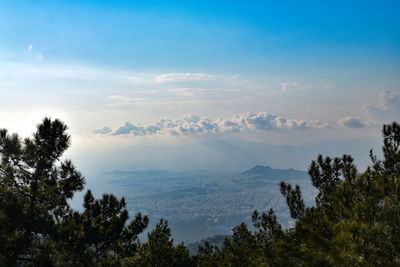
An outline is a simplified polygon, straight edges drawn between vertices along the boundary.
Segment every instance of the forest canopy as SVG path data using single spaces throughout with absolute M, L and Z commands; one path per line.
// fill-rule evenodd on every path
M 36 132 L 29 138 L 22 139 L 18 134 L 11 134 L 5 129 L 0 130 L 0 154 L 1 158 L 0 177 L 0 266 L 228 266 L 349 266 L 400 266 L 400 125 L 396 122 L 383 126 L 382 160 L 370 151 L 371 165 L 363 171 L 358 170 L 349 154 L 334 158 L 319 155 L 309 166 L 308 171 L 312 185 L 318 190 L 314 206 L 306 207 L 300 186 L 281 182 L 279 186 L 289 208 L 291 217 L 296 220 L 295 227 L 286 229 L 279 223 L 273 209 L 265 213 L 254 212 L 252 216 L 254 231 L 243 223 L 233 229 L 232 239 L 226 238 L 222 249 L 207 243 L 199 247 L 198 255 L 192 257 L 183 243 L 175 246 L 167 220 L 162 220 L 147 235 L 147 242 L 141 242 L 138 237 L 148 226 L 150 218 L 139 213 L 130 219 L 124 198 L 119 199 L 112 194 L 105 194 L 99 199 L 95 199 L 91 191 L 87 190 L 84 198 L 82 211 L 74 211 L 68 203 L 75 193 L 84 189 L 85 179 L 70 160 L 63 159 L 62 155 L 70 145 L 70 136 L 64 123 L 56 119 L 45 118 L 37 127 Z

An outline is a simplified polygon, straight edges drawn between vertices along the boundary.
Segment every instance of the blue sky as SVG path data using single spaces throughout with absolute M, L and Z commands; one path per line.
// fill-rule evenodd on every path
M 208 140 L 229 138 L 275 144 L 298 145 L 315 141 L 347 140 L 378 137 L 382 123 L 397 119 L 400 114 L 400 22 L 398 18 L 399 1 L 154 1 L 0 1 L 0 125 L 26 135 L 33 131 L 36 123 L 44 116 L 59 117 L 69 125 L 74 139 L 74 149 L 81 154 L 96 148 L 98 153 L 141 144 L 156 145 L 174 145 Z
M 12 60 L 30 59 L 25 55 L 27 46 L 31 43 L 51 61 L 99 65 L 147 70 L 188 68 L 221 72 L 236 71 L 254 73 L 267 71 L 292 73 L 300 71 L 332 70 L 338 67 L 372 69 L 365 64 L 379 64 L 384 68 L 392 68 L 399 65 L 399 21 L 396 17 L 399 4 L 394 1 L 352 1 L 350 5 L 348 1 L 286 1 L 281 3 L 277 1 L 253 1 L 249 3 L 242 1 L 103 1 L 44 1 L 33 2 L 14 1 L 1 3 L 1 24 L 0 29 L 2 58 Z

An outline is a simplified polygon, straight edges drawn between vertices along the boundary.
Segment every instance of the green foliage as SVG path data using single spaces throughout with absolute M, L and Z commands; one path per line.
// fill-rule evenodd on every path
M 74 211 L 70 211 L 59 224 L 59 230 L 57 238 L 58 251 L 61 252 L 57 261 L 65 265 L 77 266 L 80 265 L 88 266 L 99 265 L 107 265 L 122 258 L 129 257 L 135 254 L 139 245 L 138 236 L 147 226 L 149 221 L 147 216 L 143 216 L 139 213 L 133 221 L 127 226 L 125 226 L 128 219 L 128 213 L 125 208 L 126 204 L 124 198 L 118 200 L 114 195 L 104 194 L 101 199 L 95 200 L 89 189 L 84 198 L 84 210 L 82 213 Z
M 61 121 L 46 118 L 38 127 L 32 138 L 21 139 L 16 133 L 11 135 L 4 129 L 0 130 L 0 153 L 1 157 L 0 180 L 0 238 L 3 244 L 0 248 L 0 261 L 6 265 L 11 266 L 18 262 L 33 261 L 48 253 L 43 252 L 49 248 L 46 242 L 56 230 L 56 222 L 68 207 L 67 201 L 72 198 L 75 191 L 83 190 L 84 179 L 69 160 L 60 160 L 61 156 L 70 144 L 70 137 L 66 132 L 67 127 Z
M 197 261 L 198 266 L 272 266 L 276 263 L 274 255 L 275 248 L 275 244 L 283 240 L 284 236 L 281 226 L 277 221 L 276 217 L 272 209 L 268 214 L 264 213 L 260 215 L 256 210 L 252 215 L 253 223 L 257 230 L 253 233 L 248 229 L 247 225 L 243 223 L 233 229 L 233 233 L 232 240 L 226 238 L 222 249 L 220 250 L 216 247 L 210 245 L 207 241 L 203 246 L 199 246 Z
M 303 216 L 305 212 L 305 206 L 300 189 L 299 185 L 296 185 L 294 190 L 290 184 L 286 184 L 285 182 L 281 182 L 280 185 L 281 192 L 282 194 L 286 199 L 287 204 L 290 210 L 290 213 L 291 217 L 297 219 Z
M 188 251 L 182 242 L 174 248 L 173 244 L 173 240 L 171 237 L 171 231 L 166 220 L 161 219 L 154 230 L 147 234 L 148 241 L 139 248 L 137 255 L 124 262 L 124 266 L 138 266 L 161 267 L 176 266 L 174 267 L 194 266 L 194 263 L 191 258 Z
M 84 183 L 84 178 L 75 168 L 70 160 L 60 160 L 63 154 L 70 144 L 70 137 L 66 132 L 67 128 L 61 121 L 45 118 L 31 138 L 22 139 L 16 134 L 9 135 L 6 129 L 0 130 L 0 154 L 1 158 L 0 175 L 0 250 L 0 266 L 26 265 L 33 266 L 121 266 L 121 260 L 135 255 L 139 246 L 138 236 L 147 226 L 149 221 L 147 216 L 138 215 L 127 226 L 128 215 L 124 198 L 118 200 L 114 195 L 108 194 L 103 195 L 101 199 L 95 200 L 90 190 L 86 193 L 84 200 L 84 212 L 71 211 L 67 201 L 72 198 L 75 192 L 83 189 Z
M 138 213 L 130 223 L 124 197 L 120 199 L 111 194 L 106 194 L 96 200 L 90 190 L 85 194 L 82 212 L 72 210 L 68 204 L 75 192 L 83 189 L 84 179 L 69 160 L 61 160 L 64 151 L 69 147 L 70 137 L 66 132 L 67 128 L 62 122 L 45 118 L 31 138 L 22 140 L 17 134 L 10 134 L 5 130 L 0 130 L 0 241 L 0 266 L 29 265 L 34 266 L 238 266 L 400 266 L 400 125 L 396 122 L 383 126 L 383 159 L 379 160 L 371 150 L 370 157 L 373 164 L 363 172 L 359 172 L 348 154 L 336 159 L 319 155 L 310 165 L 308 171 L 312 185 L 318 189 L 314 207 L 306 207 L 299 186 L 281 182 L 280 188 L 289 208 L 291 217 L 296 220 L 295 228 L 283 229 L 278 222 L 273 209 L 261 214 L 255 211 L 252 216 L 254 231 L 249 230 L 245 223 L 234 228 L 232 239 L 225 239 L 222 249 L 207 243 L 199 247 L 197 257 L 191 257 L 183 242 L 175 247 L 167 221 L 161 219 L 154 230 L 148 233 L 148 242 L 140 243 L 138 237 L 148 225 L 149 218 Z
M 202 266 L 277 266 L 285 265 L 292 266 L 400 266 L 400 125 L 395 122 L 383 126 L 383 160 L 378 160 L 371 150 L 372 166 L 362 173 L 358 172 L 351 156 L 347 155 L 333 159 L 319 155 L 316 161 L 312 161 L 309 167 L 310 182 L 318 189 L 318 194 L 315 200 L 315 206 L 306 208 L 298 185 L 294 186 L 281 182 L 281 194 L 286 198 L 292 218 L 297 219 L 295 227 L 291 229 L 283 230 L 277 221 L 273 211 L 259 215 L 257 211 L 253 215 L 254 232 L 250 232 L 244 224 L 234 229 L 234 237 L 232 243 L 227 239 L 221 251 L 208 245 L 199 248 L 198 264 Z

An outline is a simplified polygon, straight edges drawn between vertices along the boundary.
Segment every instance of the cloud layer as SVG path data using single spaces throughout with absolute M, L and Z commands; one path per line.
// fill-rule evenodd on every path
M 205 118 L 201 118 L 195 115 L 188 115 L 174 120 L 162 119 L 154 124 L 147 125 L 133 124 L 128 122 L 114 130 L 109 131 L 111 128 L 105 127 L 93 131 L 94 134 L 115 135 L 125 135 L 142 136 L 158 134 L 161 135 L 178 135 L 201 134 L 223 133 L 234 132 L 238 132 L 246 130 L 283 131 L 292 130 L 300 130 L 312 128 L 317 129 L 328 127 L 327 124 L 319 121 L 313 121 L 286 119 L 281 117 L 263 112 L 258 113 L 248 113 L 235 116 L 230 119 L 221 119 L 213 120 Z
M 156 79 L 155 77 L 156 82 L 162 83 L 167 82 L 182 82 L 193 81 L 208 80 L 214 78 L 214 76 L 209 74 L 199 73 L 168 73 L 157 76 Z
M 106 127 L 104 127 L 100 129 L 96 129 L 92 131 L 95 134 L 108 134 L 112 132 L 112 129 L 108 127 L 104 126 Z
M 398 120 L 400 113 L 400 92 L 397 92 L 389 90 L 382 90 L 378 95 L 376 103 L 372 104 L 367 104 L 363 105 L 362 110 L 376 118 L 384 120 Z
M 299 83 L 296 81 L 292 82 L 285 82 L 281 83 L 281 89 L 280 93 L 287 93 L 304 90 L 310 90 L 312 87 L 309 85 L 303 85 Z
M 338 120 L 338 124 L 343 127 L 350 128 L 364 128 L 366 125 L 360 120 L 356 118 L 350 116 L 346 116 Z

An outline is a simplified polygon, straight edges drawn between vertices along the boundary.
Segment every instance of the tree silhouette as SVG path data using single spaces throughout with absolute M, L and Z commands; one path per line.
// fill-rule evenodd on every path
M 124 266 L 137 266 L 160 267 L 185 267 L 196 266 L 189 254 L 189 252 L 186 247 L 182 243 L 174 247 L 172 238 L 171 237 L 171 231 L 166 220 L 161 219 L 154 230 L 153 230 L 147 234 L 148 240 L 146 243 L 142 244 L 136 256 L 130 258 L 124 261 Z
M 363 172 L 358 171 L 350 155 L 334 158 L 319 156 L 310 165 L 308 171 L 312 185 L 318 190 L 314 206 L 306 208 L 299 186 L 281 182 L 280 188 L 296 224 L 293 228 L 285 229 L 278 223 L 275 213 L 271 208 L 267 213 L 254 212 L 252 216 L 254 231 L 250 230 L 244 223 L 234 228 L 232 239 L 226 239 L 221 250 L 207 243 L 199 248 L 198 257 L 191 257 L 183 242 L 175 247 L 167 221 L 161 219 L 154 230 L 148 233 L 148 241 L 142 244 L 138 238 L 149 223 L 149 218 L 138 213 L 130 223 L 124 197 L 120 199 L 111 194 L 105 194 L 97 200 L 89 189 L 85 195 L 82 212 L 72 210 L 68 204 L 75 192 L 83 189 L 84 179 L 69 160 L 62 160 L 62 155 L 70 144 L 70 137 L 66 132 L 67 128 L 61 121 L 45 118 L 31 138 L 22 139 L 16 134 L 8 134 L 7 130 L 0 130 L 0 154 L 1 158 L 0 177 L 0 266 L 30 265 L 34 266 L 272 266 L 400 266 L 400 125 L 395 122 L 383 126 L 383 160 L 378 159 L 371 150 L 370 155 L 372 164 Z
M 370 156 L 373 164 L 363 172 L 358 172 L 351 156 L 347 155 L 334 159 L 320 155 L 310 165 L 308 171 L 312 185 L 318 189 L 314 207 L 305 207 L 300 188 L 281 181 L 281 193 L 285 198 L 290 210 L 291 217 L 297 220 L 294 228 L 283 230 L 281 226 L 277 221 L 272 209 L 267 213 L 260 214 L 256 211 L 253 215 L 254 232 L 250 232 L 244 224 L 234 229 L 233 243 L 227 239 L 221 251 L 207 245 L 199 248 L 199 262 L 204 266 L 234 266 L 236 261 L 239 265 L 254 266 L 280 266 L 284 265 L 293 266 L 400 266 L 400 125 L 396 122 L 383 126 L 383 160 L 378 160 L 371 150 Z
M 61 157 L 70 144 L 70 136 L 66 133 L 67 127 L 61 121 L 45 118 L 31 138 L 22 139 L 16 134 L 10 134 L 4 129 L 0 130 L 0 154 L 1 158 L 0 177 L 0 252 L 0 265 L 5 266 L 25 265 L 42 266 L 79 266 L 120 265 L 121 259 L 134 256 L 139 246 L 138 236 L 147 226 L 149 221 L 147 216 L 138 215 L 127 225 L 128 215 L 124 198 L 118 200 L 113 194 L 104 194 L 101 199 L 95 200 L 90 190 L 85 195 L 83 212 L 73 211 L 68 204 L 68 200 L 72 198 L 75 192 L 83 189 L 84 183 L 84 177 L 75 168 L 70 160 L 62 160 Z
M 18 262 L 34 261 L 38 255 L 46 255 L 46 242 L 56 230 L 56 221 L 61 218 L 68 207 L 67 201 L 72 198 L 75 191 L 83 190 L 84 179 L 81 173 L 77 171 L 70 160 L 61 160 L 61 157 L 70 144 L 70 136 L 66 133 L 67 127 L 60 121 L 46 118 L 37 127 L 36 131 L 31 138 L 22 139 L 16 134 L 10 134 L 4 129 L 0 130 L 0 153 L 1 157 L 0 180 L 0 238 L 3 244 L 0 248 L 0 261 L 5 265 L 12 266 Z

